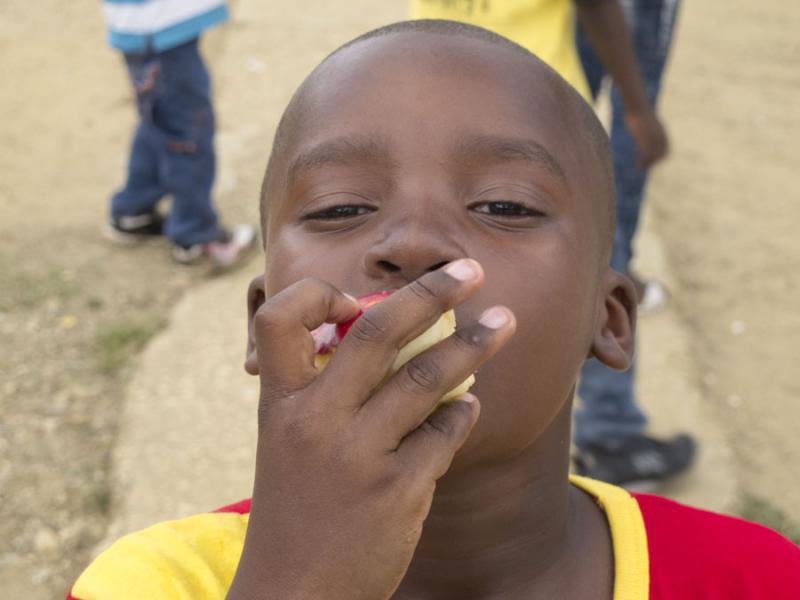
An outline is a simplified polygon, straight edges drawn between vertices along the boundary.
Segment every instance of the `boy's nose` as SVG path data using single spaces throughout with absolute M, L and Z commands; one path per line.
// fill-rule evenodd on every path
M 435 270 L 449 262 L 466 256 L 464 249 L 448 240 L 442 231 L 419 230 L 411 231 L 409 227 L 404 227 L 395 230 L 388 236 L 371 247 L 364 257 L 364 266 L 369 278 L 391 281 L 396 285 L 404 285 L 418 278 L 427 272 Z

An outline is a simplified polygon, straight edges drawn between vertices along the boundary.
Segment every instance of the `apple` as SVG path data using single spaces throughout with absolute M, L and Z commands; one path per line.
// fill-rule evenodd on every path
M 315 347 L 314 365 L 320 372 L 325 369 L 338 345 L 345 336 L 355 321 L 371 307 L 386 299 L 393 292 L 389 291 L 384 291 L 363 296 L 358 298 L 362 309 L 357 316 L 345 322 L 336 324 L 326 323 L 312 331 Z M 415 356 L 426 350 L 455 332 L 456 326 L 454 310 L 448 310 L 434 324 L 420 335 L 401 348 L 382 384 L 398 371 L 401 367 Z M 442 401 L 450 400 L 459 396 L 467 391 L 475 382 L 475 375 L 470 375 L 467 379 L 443 397 Z

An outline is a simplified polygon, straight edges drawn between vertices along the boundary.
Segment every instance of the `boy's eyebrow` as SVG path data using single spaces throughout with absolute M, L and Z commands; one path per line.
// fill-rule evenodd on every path
M 459 159 L 466 161 L 482 160 L 495 161 L 520 160 L 531 162 L 543 167 L 561 180 L 566 184 L 567 180 L 565 173 L 557 159 L 540 143 L 531 139 L 515 138 L 486 135 L 477 135 L 462 139 L 456 147 L 455 154 Z
M 328 164 L 345 164 L 359 162 L 366 162 L 392 164 L 386 145 L 380 137 L 348 136 L 326 140 L 300 153 L 291 163 L 288 169 L 288 176 L 290 183 L 301 171 Z

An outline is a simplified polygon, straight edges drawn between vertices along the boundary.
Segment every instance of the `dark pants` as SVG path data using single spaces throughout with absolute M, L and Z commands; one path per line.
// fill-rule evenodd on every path
M 114 195 L 111 202 L 111 217 L 134 216 L 152 212 L 163 197 L 169 195 L 173 200 L 165 225 L 165 234 L 173 243 L 185 246 L 212 241 L 218 237 L 218 219 L 211 200 L 211 191 L 215 174 L 215 156 L 213 147 L 214 117 L 210 93 L 210 78 L 198 50 L 198 40 L 162 52 L 124 55 L 135 92 L 140 119 L 132 143 L 125 186 Z
M 634 367 L 623 373 L 613 371 L 593 359 L 584 364 L 578 393 L 582 403 L 575 417 L 575 443 L 579 448 L 592 444 L 613 447 L 642 432 L 646 425 L 646 418 L 636 403 L 634 393 Z M 633 254 L 632 245 L 638 224 L 648 172 L 636 168 L 637 146 L 624 124 L 622 103 L 618 88 L 612 85 L 611 98 L 612 107 L 611 142 L 616 190 L 617 226 L 611 260 L 611 267 L 622 273 L 628 272 Z M 655 104 L 660 89 L 662 75 L 670 47 L 679 0 L 621 0 L 626 10 L 635 52 L 650 100 Z M 596 97 L 606 73 L 580 27 L 577 33 L 578 49 L 592 94 Z

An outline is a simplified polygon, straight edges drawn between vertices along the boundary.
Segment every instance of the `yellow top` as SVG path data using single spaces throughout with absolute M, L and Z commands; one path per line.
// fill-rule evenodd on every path
M 531 51 L 554 69 L 590 102 L 590 95 L 575 44 L 575 26 L 573 0 L 411 0 L 411 18 L 416 19 L 446 19 L 464 22 L 486 28 L 512 40 Z
M 242 550 L 248 519 L 248 514 L 226 513 L 209 513 L 159 524 L 123 537 L 104 552 L 85 570 L 73 587 L 72 598 L 79 600 L 140 600 L 144 599 L 187 600 L 220 600 L 224 598 L 234 576 Z M 646 533 L 638 503 L 624 489 L 573 475 L 571 482 L 595 498 L 607 516 L 612 538 L 615 569 L 614 600 L 647 600 L 649 592 L 649 564 Z

